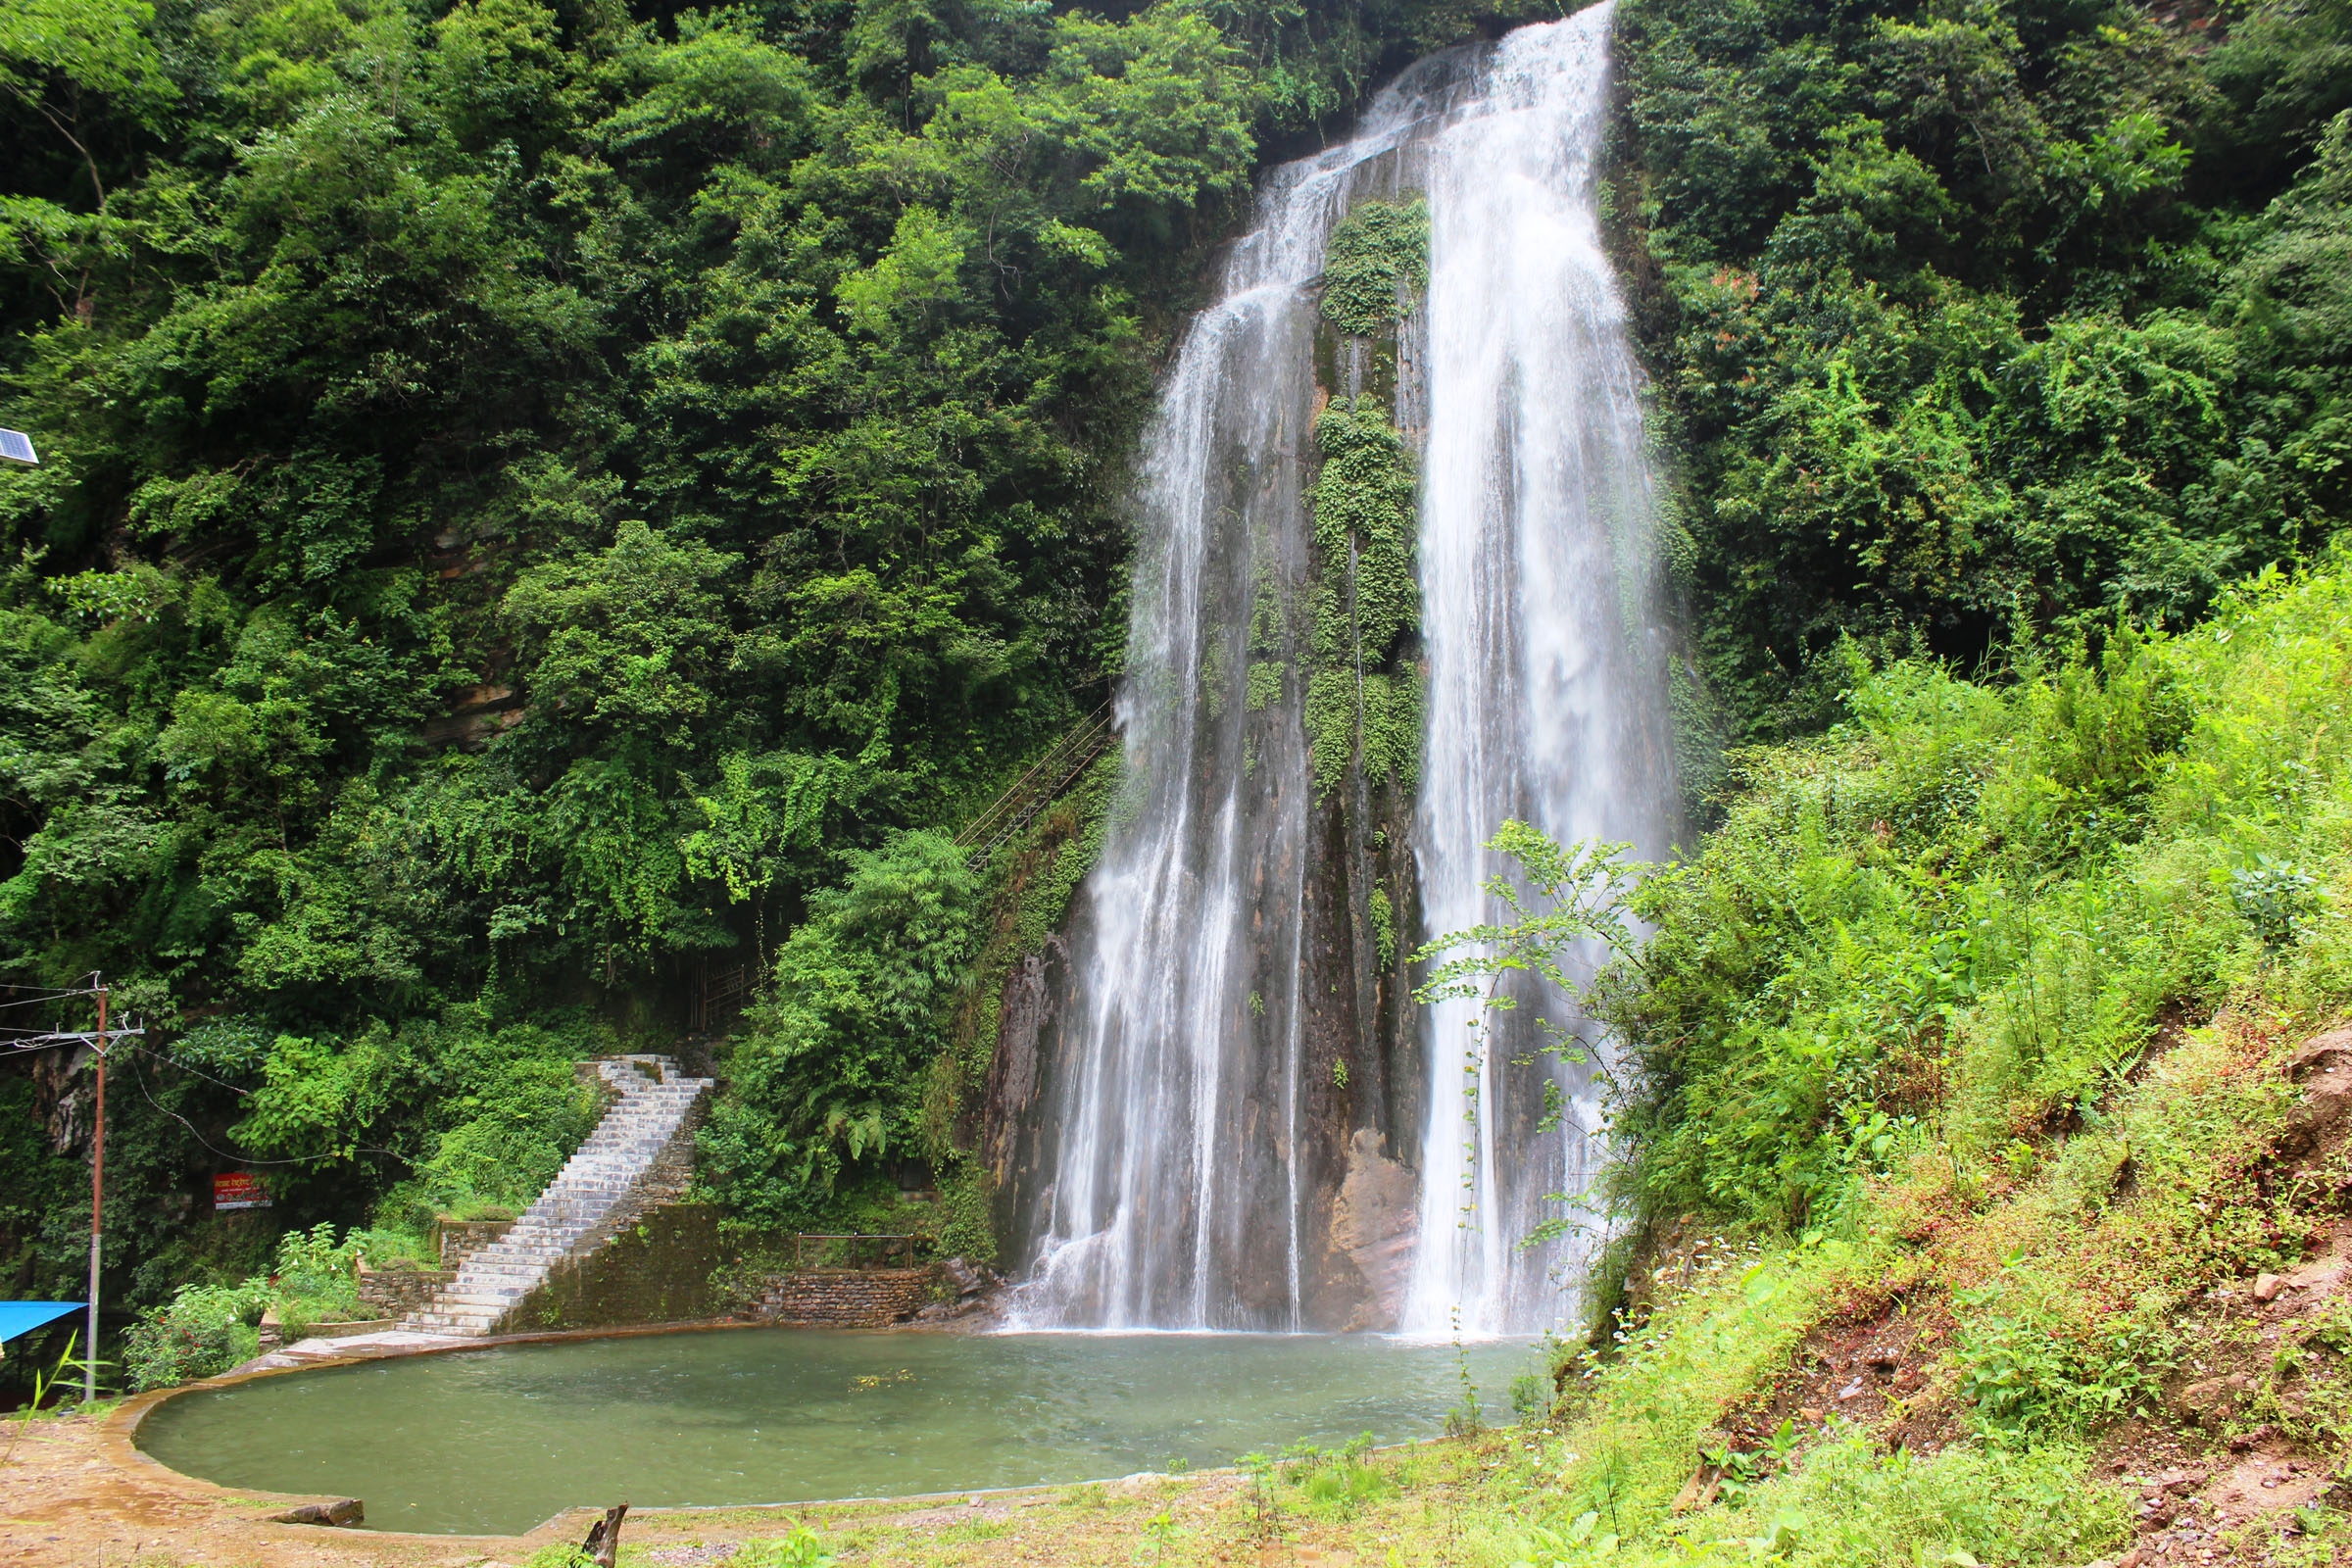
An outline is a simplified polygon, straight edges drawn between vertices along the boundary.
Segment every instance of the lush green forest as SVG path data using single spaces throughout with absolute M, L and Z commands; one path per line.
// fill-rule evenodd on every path
M 733 1049 L 702 1173 L 714 1197 L 768 1222 L 867 1202 L 909 1154 L 947 1167 L 984 986 L 1053 911 L 1004 909 L 948 838 L 1104 692 L 1124 646 L 1125 468 L 1162 353 L 1264 161 L 1315 145 L 1404 60 L 1557 6 L 1462 0 L 1182 0 L 1083 9 L 1030 0 L 788 0 L 707 11 L 608 1 L 21 1 L 0 17 L 0 422 L 33 432 L 43 463 L 0 474 L 0 979 L 62 985 L 97 969 L 155 1033 L 122 1058 L 110 1153 L 109 1253 L 126 1302 L 261 1266 L 270 1235 L 187 1222 L 207 1172 L 259 1163 L 288 1223 L 385 1221 L 527 1198 L 585 1125 L 568 1063 L 592 1051 L 674 1042 L 704 975 L 741 965 L 777 979 Z M 1610 214 L 1650 366 L 1693 658 L 1682 683 L 1687 772 L 1738 835 L 1784 774 L 1723 748 L 1850 723 L 1872 669 L 1957 669 L 1995 684 L 2056 680 L 2078 643 L 2130 685 L 2131 624 L 2190 622 L 2250 572 L 2320 551 L 2352 501 L 2352 6 L 2322 0 L 2154 10 L 2080 0 L 1862 7 L 1820 0 L 1623 0 Z M 1835 1072 L 1765 1115 L 1752 1028 L 1726 998 L 1776 973 L 1737 918 L 1714 956 L 1703 878 L 1662 885 L 1691 976 L 1625 1004 L 1650 1054 L 1650 1202 L 1800 1219 L 1846 1145 Z M 87 1230 L 85 1114 L 55 1076 L 0 1074 L 0 1262 L 23 1294 L 66 1293 Z M 2095 736 L 2068 790 L 2140 800 Z M 2087 847 L 2129 839 L 2131 816 L 2095 803 L 2063 819 Z M 1756 1147 L 1739 1162 L 1705 1157 L 1728 1115 Z
M 0 283 L 12 331 L 0 354 L 0 419 L 35 434 L 42 466 L 0 474 L 6 681 L 0 681 L 0 972 L 22 984 L 106 972 L 117 1004 L 161 1028 L 118 1100 L 111 1233 L 142 1300 L 200 1268 L 179 1221 L 217 1148 L 265 1163 L 288 1218 L 357 1217 L 395 1185 L 401 1207 L 525 1197 L 572 1138 L 568 1059 L 602 1045 L 673 1039 L 704 963 L 810 977 L 768 1022 L 712 1135 L 725 1194 L 770 1213 L 821 1199 L 843 1164 L 906 1150 L 947 995 L 970 955 L 972 880 L 943 842 L 1036 747 L 1100 701 L 1123 645 L 1123 468 L 1166 340 L 1267 146 L 1311 138 L 1390 68 L 1472 32 L 1494 8 L 1443 2 L 1056 8 L 1030 0 L 822 0 L 703 12 L 666 7 L 33 0 L 0 19 Z M 0 1255 L 22 1285 L 71 1274 L 85 1218 L 74 1128 L 43 1129 L 59 1086 L 10 1075 Z

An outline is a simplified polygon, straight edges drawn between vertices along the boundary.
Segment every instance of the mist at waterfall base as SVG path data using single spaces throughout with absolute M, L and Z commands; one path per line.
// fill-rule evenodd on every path
M 141 1449 L 176 1470 L 236 1488 L 362 1498 L 369 1529 L 514 1533 L 567 1508 L 780 1502 L 1079 1481 L 1218 1464 L 1301 1442 L 1336 1447 L 1368 1431 L 1384 1443 L 1435 1436 L 1470 1375 L 1490 1415 L 1500 1411 L 1510 1380 L 1539 1366 L 1525 1346 L 1472 1347 L 1461 1363 L 1446 1347 L 1403 1347 L 1369 1336 L 965 1335 L 754 1328 L 630 1336 L 391 1359 L 262 1378 L 167 1400 L 138 1429 Z
M 1433 230 L 1426 307 L 1400 333 L 1397 418 L 1418 452 L 1426 720 L 1413 837 L 1425 937 L 1491 919 L 1489 838 L 1508 816 L 1560 837 L 1631 841 L 1644 855 L 1664 849 L 1676 800 L 1665 696 L 1666 644 L 1650 579 L 1652 492 L 1624 309 L 1603 249 L 1593 182 L 1606 113 L 1610 5 L 1416 65 L 1376 99 L 1351 141 L 1273 172 L 1260 191 L 1257 225 L 1231 249 L 1219 298 L 1189 326 L 1145 443 L 1132 631 L 1121 699 L 1127 786 L 1071 924 L 1070 997 L 1055 1048 L 1042 1188 L 1025 1224 L 1035 1248 L 1013 1325 L 1298 1330 L 1322 1266 L 1301 1109 L 1319 1086 L 1303 1043 L 1319 999 L 1303 986 L 1313 896 L 1307 871 L 1316 818 L 1297 679 L 1271 690 L 1258 671 L 1301 667 L 1300 603 L 1314 565 L 1303 481 L 1314 455 L 1316 283 L 1331 231 L 1362 199 L 1425 192 Z M 1569 1316 L 1591 1233 L 1518 1247 L 1591 1178 L 1600 1143 L 1592 1065 L 1543 1054 L 1538 1016 L 1569 1024 L 1562 998 L 1532 997 L 1476 1032 L 1468 1003 L 1433 1007 L 1418 1025 L 1423 1121 L 1392 1151 L 1420 1171 L 1419 1239 L 1398 1298 L 1358 1311 L 1357 1324 L 1422 1335 L 1533 1334 Z

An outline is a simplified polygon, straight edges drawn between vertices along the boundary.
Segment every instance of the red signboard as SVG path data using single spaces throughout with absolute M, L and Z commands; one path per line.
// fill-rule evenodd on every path
M 214 1178 L 214 1207 L 216 1211 L 272 1206 L 271 1201 L 264 1190 L 259 1177 L 251 1173 L 234 1172 L 217 1174 Z

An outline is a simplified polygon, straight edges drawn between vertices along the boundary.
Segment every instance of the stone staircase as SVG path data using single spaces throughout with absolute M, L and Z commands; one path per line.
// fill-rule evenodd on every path
M 513 1329 L 518 1309 L 546 1282 L 556 1265 L 593 1251 L 651 1206 L 682 1196 L 691 1173 L 693 1136 L 714 1080 L 682 1076 L 675 1059 L 664 1054 L 599 1058 L 589 1065 L 614 1095 L 603 1119 L 564 1168 L 506 1235 L 465 1257 L 454 1280 L 399 1324 L 403 1330 L 452 1337 L 476 1337 Z

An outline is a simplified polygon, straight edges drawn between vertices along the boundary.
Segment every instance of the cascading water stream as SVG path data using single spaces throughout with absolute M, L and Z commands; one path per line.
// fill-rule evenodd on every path
M 1189 326 L 1146 441 L 1128 675 L 1120 700 L 1126 785 L 1070 922 L 1068 998 L 1053 1028 L 1037 1160 L 1043 1183 L 1023 1204 L 1033 1262 L 1014 1301 L 1013 1325 L 1284 1330 L 1305 1326 L 1311 1297 L 1327 1322 L 1340 1244 L 1330 1160 L 1307 1170 L 1305 1107 L 1336 1102 L 1307 1067 L 1305 1041 L 1337 984 L 1307 989 L 1310 933 L 1329 943 L 1331 894 L 1314 909 L 1321 838 L 1301 713 L 1306 594 L 1316 568 L 1303 488 L 1317 408 L 1315 285 L 1332 228 L 1358 200 L 1426 189 L 1433 235 L 1423 364 L 1398 375 L 1401 423 L 1427 422 L 1420 528 L 1428 709 L 1416 848 L 1427 930 L 1452 930 L 1484 917 L 1485 840 L 1511 814 L 1564 835 L 1629 838 L 1655 849 L 1673 793 L 1659 723 L 1664 652 L 1645 633 L 1648 490 L 1624 316 L 1599 244 L 1592 176 L 1605 108 L 1607 5 L 1421 63 L 1379 96 L 1352 141 L 1270 175 L 1253 228 L 1227 258 L 1220 298 Z M 1407 1289 L 1351 1320 L 1428 1330 L 1519 1331 L 1550 1320 L 1552 1255 L 1511 1251 L 1551 1194 L 1576 1179 L 1591 1138 L 1582 1072 L 1552 1064 L 1512 1068 L 1525 1044 L 1498 1032 L 1471 1070 L 1480 1111 L 1466 1113 L 1459 1013 L 1441 1013 L 1432 1027 L 1418 1250 Z M 1574 1112 L 1559 1129 L 1538 1130 L 1546 1073 L 1569 1093 Z
M 1301 1326 L 1298 1122 L 1300 1093 L 1301 924 L 1310 789 L 1295 679 L 1299 638 L 1289 613 L 1312 565 L 1301 486 L 1314 412 L 1315 280 L 1332 226 L 1425 110 L 1402 83 L 1386 93 L 1353 142 L 1276 172 L 1259 195 L 1259 223 L 1226 258 L 1221 298 L 1189 325 L 1146 443 L 1128 677 L 1119 699 L 1127 787 L 1073 919 L 1072 986 L 1045 1142 L 1052 1180 L 1030 1224 L 1038 1251 L 1013 1312 L 1015 1325 L 1292 1330 Z
M 1602 244 L 1595 185 L 1606 116 L 1611 4 L 1602 3 L 1562 22 L 1512 32 L 1484 61 L 1476 103 L 1433 138 L 1425 171 L 1433 229 L 1426 358 L 1431 415 L 1423 466 L 1420 538 L 1429 712 L 1417 837 L 1426 928 L 1440 934 L 1494 917 L 1483 881 L 1506 868 L 1483 848 L 1506 817 L 1530 821 L 1559 840 L 1630 841 L 1649 855 L 1663 850 L 1676 800 L 1663 686 L 1670 651 L 1650 605 L 1652 489 L 1624 304 Z M 1577 1234 L 1523 1251 L 1517 1245 L 1567 1204 L 1573 1219 L 1600 1146 L 1593 1065 L 1544 1055 L 1538 1014 L 1575 1028 L 1558 998 L 1523 997 L 1520 1009 L 1479 1017 L 1476 1004 L 1455 1000 L 1429 1009 L 1429 1114 L 1421 1156 L 1421 1237 L 1402 1316 L 1408 1332 L 1532 1333 L 1559 1320 L 1590 1240 Z

